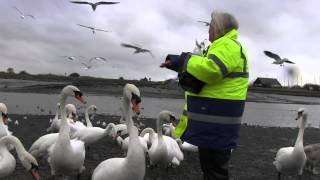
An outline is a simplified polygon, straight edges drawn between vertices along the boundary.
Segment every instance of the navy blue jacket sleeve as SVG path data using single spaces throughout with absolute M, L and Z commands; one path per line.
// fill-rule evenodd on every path
M 167 68 L 175 71 L 179 73 L 181 72 L 185 61 L 189 53 L 185 52 L 182 52 L 181 55 L 173 55 L 171 54 L 167 55 L 166 60 L 166 61 L 170 61 L 171 62 L 171 66 L 167 67 Z

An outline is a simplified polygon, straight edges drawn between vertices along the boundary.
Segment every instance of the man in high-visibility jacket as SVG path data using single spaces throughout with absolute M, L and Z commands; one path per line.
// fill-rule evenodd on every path
M 201 167 L 204 174 L 204 180 L 229 180 L 228 163 L 232 149 L 236 148 L 239 141 L 239 134 L 242 116 L 243 115 L 248 85 L 248 61 L 245 49 L 237 40 L 238 32 L 238 23 L 234 16 L 228 13 L 220 12 L 212 13 L 212 18 L 209 29 L 209 40 L 211 43 L 204 55 L 197 55 L 189 53 L 183 53 L 180 55 L 168 55 L 165 62 L 159 66 L 164 67 L 178 72 L 179 82 L 180 86 L 185 90 L 185 102 L 184 109 L 179 122 L 173 134 L 174 136 L 199 147 L 199 155 Z

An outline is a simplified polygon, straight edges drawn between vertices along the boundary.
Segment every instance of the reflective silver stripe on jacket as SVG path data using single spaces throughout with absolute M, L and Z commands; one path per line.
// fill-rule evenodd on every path
M 196 113 L 188 112 L 188 117 L 189 121 L 190 119 L 194 121 L 198 121 L 210 123 L 228 124 L 240 124 L 242 119 L 242 117 L 226 117 L 220 116 L 208 115 Z
M 209 54 L 208 57 L 209 58 L 215 62 L 219 67 L 223 77 L 226 77 L 228 75 L 228 71 L 226 66 L 225 65 L 217 56 L 213 54 Z

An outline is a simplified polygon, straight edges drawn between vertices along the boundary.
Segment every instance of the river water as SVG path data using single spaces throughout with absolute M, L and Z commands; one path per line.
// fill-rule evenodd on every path
M 307 108 L 309 113 L 308 120 L 308 126 L 319 127 L 320 108 L 319 104 L 312 105 L 300 104 L 263 103 L 247 102 L 246 105 L 243 122 L 249 125 L 274 126 L 287 127 L 297 127 L 297 121 L 295 121 L 296 114 L 296 110 L 301 107 Z M 0 92 L 0 101 L 7 105 L 9 114 L 17 114 L 26 115 L 31 114 L 46 115 L 50 114 L 54 115 L 56 110 L 56 105 L 59 99 L 57 94 L 22 93 Z M 161 110 L 169 110 L 178 115 L 182 112 L 183 104 L 183 99 L 156 98 L 150 97 L 143 97 L 141 106 L 143 109 L 141 113 L 143 116 L 148 117 L 155 118 Z M 97 114 L 114 115 L 120 115 L 120 108 L 121 104 L 119 96 L 108 96 L 86 95 L 87 105 L 95 104 L 98 108 Z M 319 98 L 301 97 L 289 96 L 273 95 L 273 98 L 288 99 L 293 99 L 298 101 L 320 103 Z M 67 103 L 74 103 L 78 107 L 80 115 L 84 112 L 85 106 L 81 104 L 73 98 L 69 98 Z

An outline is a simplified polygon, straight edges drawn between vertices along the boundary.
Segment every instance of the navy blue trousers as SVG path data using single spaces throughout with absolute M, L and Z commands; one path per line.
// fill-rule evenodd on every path
M 230 158 L 231 154 L 231 150 L 216 150 L 205 148 L 203 148 L 199 147 L 199 156 L 202 172 L 203 170 L 203 179 L 206 180 L 229 180 L 228 167 L 228 162 Z

